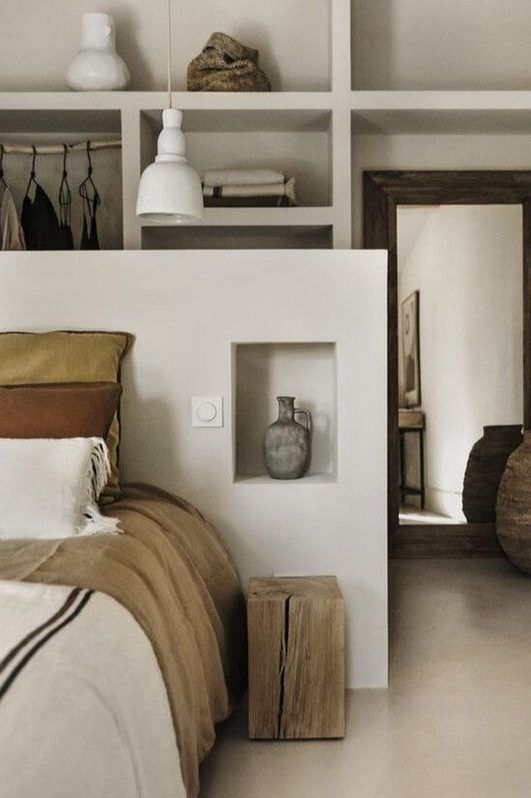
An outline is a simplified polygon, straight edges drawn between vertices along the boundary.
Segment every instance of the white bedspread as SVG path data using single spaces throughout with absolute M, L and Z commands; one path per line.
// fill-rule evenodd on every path
M 185 798 L 177 747 L 165 686 L 151 645 L 134 619 L 118 602 L 104 594 L 79 591 L 63 615 L 26 643 L 10 659 L 9 654 L 24 637 L 53 616 L 72 594 L 72 588 L 0 580 L 0 798 Z M 37 644 L 63 623 L 62 627 L 29 656 Z

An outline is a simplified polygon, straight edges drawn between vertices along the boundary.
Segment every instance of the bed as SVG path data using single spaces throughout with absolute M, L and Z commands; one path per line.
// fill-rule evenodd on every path
M 63 539 L 0 541 L 0 781 L 2 798 L 71 798 L 195 798 L 199 790 L 199 763 L 214 743 L 215 724 L 226 718 L 244 689 L 245 624 L 243 600 L 235 568 L 212 528 L 197 510 L 182 500 L 144 484 L 123 487 L 121 499 L 104 508 L 105 515 L 119 519 L 122 534 L 82 536 Z

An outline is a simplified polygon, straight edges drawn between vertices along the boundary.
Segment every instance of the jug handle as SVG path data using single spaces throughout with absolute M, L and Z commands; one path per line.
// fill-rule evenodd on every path
M 306 410 L 300 409 L 294 409 L 294 415 L 304 415 L 306 420 L 306 427 L 311 436 L 313 425 L 311 412 Z

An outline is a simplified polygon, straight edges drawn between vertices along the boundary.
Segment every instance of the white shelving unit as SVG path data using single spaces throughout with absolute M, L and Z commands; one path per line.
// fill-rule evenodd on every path
M 122 135 L 122 155 L 105 163 L 105 179 L 111 179 L 112 210 L 121 215 L 110 234 L 113 244 L 127 249 L 294 246 L 347 248 L 360 245 L 361 171 L 365 168 L 466 168 L 471 158 L 448 144 L 450 136 L 492 137 L 489 146 L 480 146 L 481 157 L 472 158 L 476 168 L 527 168 L 526 149 L 518 143 L 531 133 L 531 90 L 473 90 L 486 57 L 480 49 L 475 62 L 469 54 L 462 66 L 464 90 L 442 90 L 444 64 L 435 40 L 455 35 L 455 10 L 447 9 L 448 30 L 423 32 L 424 39 L 415 40 L 407 52 L 395 42 L 384 3 L 365 4 L 359 0 L 297 0 L 289 10 L 295 47 L 291 61 L 283 48 L 274 60 L 270 46 L 264 46 L 264 65 L 272 73 L 274 87 L 288 90 L 268 93 L 173 93 L 174 106 L 183 109 L 190 159 L 199 170 L 215 166 L 272 164 L 297 177 L 299 208 L 255 208 L 207 209 L 203 225 L 177 228 L 142 228 L 134 213 L 140 171 L 154 156 L 161 111 L 168 102 L 163 91 L 133 91 L 110 93 L 38 92 L 0 92 L 0 140 L 10 141 L 24 136 L 57 137 Z M 276 0 L 268 12 L 233 0 L 234 10 L 260 21 L 265 42 L 276 39 L 282 47 L 287 44 L 278 16 L 284 6 Z M 182 86 L 186 59 L 204 42 L 205 28 L 192 4 L 184 13 L 192 53 L 180 49 L 176 61 L 175 86 Z M 397 52 L 399 76 L 379 70 L 373 81 L 366 62 L 390 61 L 390 54 L 381 50 L 386 46 Z M 410 90 L 395 87 L 405 82 L 413 64 L 425 73 L 424 83 L 436 89 Z M 397 21 L 399 27 L 415 7 L 422 18 L 427 4 L 438 15 L 440 4 L 403 0 L 406 16 Z M 478 28 L 478 38 L 497 21 L 486 15 Z M 466 8 L 464 21 L 469 39 L 475 35 Z M 301 45 L 305 25 L 309 25 L 308 53 Z M 506 147 L 494 140 L 500 135 L 516 137 Z M 523 60 L 513 85 L 522 86 Z M 430 65 L 428 41 L 431 34 L 434 57 Z M 431 144 L 420 147 L 420 136 L 430 137 Z M 511 87 L 511 76 L 504 70 L 504 86 Z M 212 4 L 213 15 L 226 12 Z M 531 9 L 525 14 L 531 31 Z M 372 37 L 374 48 L 368 46 L 366 37 Z M 449 80 L 455 71 L 447 64 Z M 153 72 L 162 69 L 157 60 Z M 112 170 L 121 169 L 121 179 Z M 416 137 L 419 148 L 408 137 Z

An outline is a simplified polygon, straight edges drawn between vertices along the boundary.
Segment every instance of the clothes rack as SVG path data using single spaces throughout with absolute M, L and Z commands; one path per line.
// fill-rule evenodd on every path
M 115 149 L 121 148 L 122 144 L 120 139 L 98 140 L 91 140 L 77 142 L 64 145 L 63 144 L 51 145 L 37 145 L 35 146 L 23 144 L 13 144 L 3 143 L 3 150 L 4 154 L 27 154 L 32 155 L 35 151 L 37 155 L 52 155 L 65 153 L 64 146 L 66 146 L 68 153 L 80 151 L 81 152 Z

